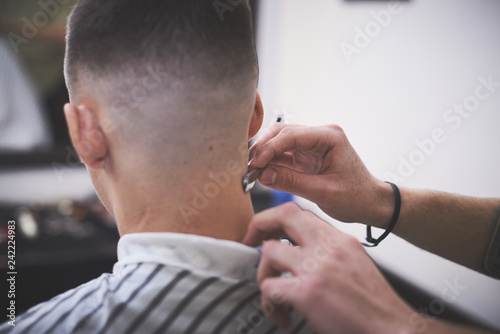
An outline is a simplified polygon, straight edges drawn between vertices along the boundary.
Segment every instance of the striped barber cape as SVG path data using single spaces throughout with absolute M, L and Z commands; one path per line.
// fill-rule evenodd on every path
M 0 328 L 0 333 L 210 333 L 218 334 L 231 333 L 253 334 L 262 333 L 314 333 L 302 317 L 294 311 L 292 325 L 286 330 L 278 328 L 274 323 L 265 317 L 260 305 L 260 293 L 256 279 L 257 264 L 260 258 L 260 251 L 235 242 L 185 234 L 167 233 L 135 233 L 122 236 L 118 244 L 118 261 L 114 266 L 112 274 L 104 274 L 100 277 L 34 307 L 16 318 L 16 327 L 4 323 Z

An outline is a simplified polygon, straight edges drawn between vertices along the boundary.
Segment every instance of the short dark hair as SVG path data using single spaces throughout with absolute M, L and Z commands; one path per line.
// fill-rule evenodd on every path
M 158 65 L 174 79 L 187 80 L 194 80 L 205 85 L 223 85 L 234 88 L 236 84 L 256 79 L 258 75 L 257 57 L 253 37 L 251 10 L 247 0 L 239 0 L 237 4 L 226 3 L 229 9 L 222 18 L 215 5 L 215 1 L 210 0 L 78 0 L 68 22 L 67 42 L 65 65 L 66 81 L 71 94 L 72 86 L 77 89 L 81 73 L 85 70 L 92 77 L 127 71 L 140 75 L 146 63 Z

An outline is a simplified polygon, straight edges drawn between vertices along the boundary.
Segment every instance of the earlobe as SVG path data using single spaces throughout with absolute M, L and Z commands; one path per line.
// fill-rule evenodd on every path
M 257 134 L 261 127 L 263 122 L 264 114 L 263 106 L 259 92 L 257 90 L 256 95 L 256 97 L 254 109 L 251 120 L 249 128 L 248 139 L 249 141 L 251 139 Z
M 100 128 L 96 114 L 83 105 L 78 107 L 69 103 L 64 106 L 64 110 L 71 139 L 74 147 L 80 157 L 89 168 L 96 169 L 102 168 L 108 155 L 108 148 L 105 140 L 104 134 Z

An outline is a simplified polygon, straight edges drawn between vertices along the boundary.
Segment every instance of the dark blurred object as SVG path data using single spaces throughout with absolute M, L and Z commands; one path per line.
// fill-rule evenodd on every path
M 61 148 L 71 144 L 68 130 L 63 110 L 64 104 L 69 102 L 69 95 L 64 80 L 60 80 L 58 84 L 52 92 L 45 97 L 45 104 L 47 112 L 47 116 L 50 122 L 53 134 L 53 139 L 55 148 Z
M 16 222 L 15 235 L 16 256 L 15 261 L 17 274 L 16 289 L 16 309 L 18 314 L 32 306 L 99 276 L 104 272 L 111 272 L 113 265 L 116 261 L 116 247 L 119 237 L 115 222 L 97 198 L 93 197 L 83 202 L 73 202 L 69 200 L 64 200 L 52 205 L 12 206 L 0 206 L 0 221 L 1 231 L 0 235 L 1 257 L 0 265 L 6 273 L 7 257 L 7 222 L 12 219 Z
M 41 151 L 22 153 L 24 152 L 4 152 L 0 153 L 0 172 L 3 170 L 7 170 L 18 169 L 28 167 L 35 167 L 52 166 L 53 168 L 57 168 L 57 166 L 65 166 L 70 168 L 77 167 L 81 167 L 85 166 L 81 162 L 72 145 L 68 145 L 64 148 L 60 146 L 49 151 Z

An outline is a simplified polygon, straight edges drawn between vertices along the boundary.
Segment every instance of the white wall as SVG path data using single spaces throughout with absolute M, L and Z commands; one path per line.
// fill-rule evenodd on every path
M 390 2 L 348 2 L 336 0 L 261 0 L 257 42 L 261 69 L 260 90 L 267 113 L 266 125 L 278 113 L 286 112 L 289 122 L 308 124 L 338 123 L 344 128 L 351 142 L 371 171 L 382 180 L 397 175 L 396 183 L 404 186 L 435 189 L 468 195 L 500 197 L 500 2 L 495 0 L 416 0 L 400 3 L 400 12 L 391 15 L 390 22 L 378 32 L 373 30 L 371 42 L 348 60 L 341 50 L 342 43 L 355 46 L 356 29 L 375 28 L 373 12 L 390 11 Z M 456 280 L 467 287 L 452 304 L 500 330 L 500 281 L 488 278 L 418 249 L 392 235 L 376 249 L 370 250 L 370 254 L 379 262 L 428 291 L 438 296 L 446 286 L 445 280 Z M 456 128 L 456 121 L 445 121 L 444 116 L 448 109 L 465 102 L 480 102 L 476 109 L 471 103 L 471 115 Z M 434 129 L 441 129 L 447 138 L 428 155 L 421 155 L 414 141 L 430 137 Z M 489 76 L 498 84 L 492 93 L 480 87 L 479 94 L 483 100 L 474 100 L 476 87 L 482 83 L 477 78 Z M 334 223 L 342 229 L 363 239 L 364 227 Z M 401 158 L 408 160 L 412 157 L 413 171 L 398 172 Z

